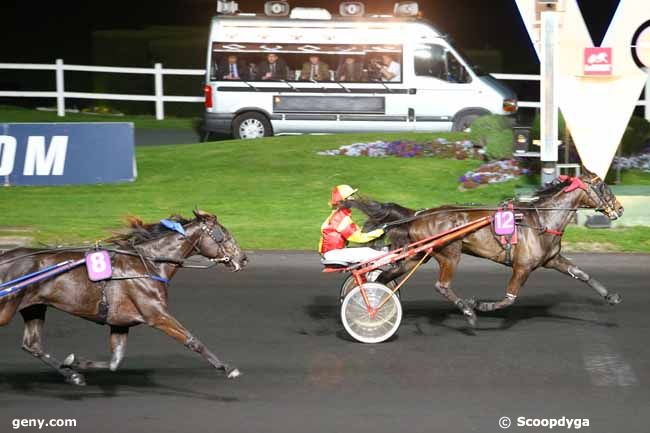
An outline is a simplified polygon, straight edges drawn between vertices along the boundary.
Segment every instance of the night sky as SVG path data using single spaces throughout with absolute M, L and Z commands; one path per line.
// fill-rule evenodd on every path
M 2 18 L 3 46 L 0 58 L 1 62 L 51 62 L 56 58 L 63 58 L 68 63 L 91 64 L 92 52 L 92 32 L 96 30 L 115 29 L 135 29 L 156 25 L 208 26 L 216 6 L 216 0 L 113 0 L 104 2 L 95 0 L 64 0 L 44 2 L 36 2 L 21 0 L 3 0 L 0 4 L 0 14 Z M 428 0 L 419 2 L 425 17 L 432 21 L 437 28 L 450 34 L 458 46 L 464 49 L 478 49 L 489 48 L 501 50 L 506 60 L 505 72 L 532 72 L 537 66 L 533 51 L 513 0 Z M 595 41 L 599 44 L 619 0 L 579 0 Z M 332 11 L 337 10 L 339 2 L 311 0 L 291 1 L 292 6 L 328 7 Z M 394 1 L 374 1 L 365 3 L 369 12 L 391 13 Z M 248 12 L 263 12 L 263 1 L 241 0 L 239 4 L 242 10 Z M 150 66 L 150 65 L 124 65 L 123 66 Z

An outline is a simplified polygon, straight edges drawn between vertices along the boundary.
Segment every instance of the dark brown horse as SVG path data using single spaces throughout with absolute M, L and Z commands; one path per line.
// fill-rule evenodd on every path
M 590 208 L 597 209 L 613 220 L 623 215 L 623 208 L 607 185 L 595 175 L 588 173 L 578 178 L 564 178 L 537 192 L 534 202 L 513 201 L 516 212 L 523 215 L 518 225 L 518 243 L 513 245 L 509 256 L 490 226 L 481 229 L 432 253 L 440 268 L 438 279 L 435 285 L 437 291 L 461 310 L 473 327 L 476 322 L 475 309 L 483 312 L 501 309 L 512 305 L 531 272 L 541 267 L 553 269 L 586 283 L 612 305 L 620 303 L 621 299 L 618 294 L 610 294 L 605 287 L 561 254 L 561 241 L 563 233 L 577 208 Z M 391 222 L 398 222 L 388 233 L 392 246 L 399 247 L 428 237 L 484 216 L 494 215 L 496 209 L 455 206 L 444 206 L 419 212 L 391 203 L 382 204 L 368 199 L 346 201 L 343 205 L 358 208 L 370 217 L 365 225 L 369 230 Z M 512 275 L 507 285 L 505 297 L 497 302 L 478 301 L 459 297 L 450 286 L 462 253 L 484 258 L 512 267 Z M 416 255 L 410 259 L 402 261 L 382 274 L 378 281 L 385 283 L 394 280 L 412 269 L 423 255 Z
M 187 257 L 200 254 L 216 263 L 224 263 L 233 271 L 239 271 L 246 265 L 247 259 L 234 238 L 218 221 L 216 216 L 195 209 L 195 219 L 191 220 L 173 217 L 171 222 L 179 224 L 177 232 L 162 224 L 144 224 L 136 218 L 130 218 L 131 232 L 111 239 L 112 245 L 104 247 L 110 252 L 113 274 L 112 279 L 96 282 L 89 281 L 86 266 L 81 266 L 53 278 L 32 285 L 18 292 L 0 299 L 0 326 L 8 324 L 18 310 L 25 321 L 23 349 L 56 370 L 74 385 L 85 385 L 85 379 L 78 371 L 92 368 L 116 370 L 124 358 L 129 328 L 143 323 L 160 330 L 200 355 L 216 368 L 225 371 L 230 379 L 240 374 L 237 369 L 224 363 L 172 316 L 167 307 L 167 284 Z M 89 361 L 70 354 L 62 363 L 46 352 L 43 343 L 43 330 L 46 310 L 48 306 L 91 321 L 110 326 L 110 346 L 112 354 L 110 361 Z M 0 255 L 0 274 L 2 281 L 8 281 L 64 261 L 83 259 L 87 249 L 68 249 L 50 250 L 19 248 Z

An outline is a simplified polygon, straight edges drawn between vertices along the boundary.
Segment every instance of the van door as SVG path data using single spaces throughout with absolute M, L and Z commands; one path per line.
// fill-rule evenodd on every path
M 473 77 L 469 71 L 453 52 L 447 46 L 436 43 L 418 44 L 414 50 L 414 75 L 413 82 L 417 93 L 413 95 L 416 124 L 414 128 L 418 131 L 449 131 L 452 127 L 454 116 L 465 108 L 474 107 L 480 99 L 477 93 L 477 87 L 473 82 Z

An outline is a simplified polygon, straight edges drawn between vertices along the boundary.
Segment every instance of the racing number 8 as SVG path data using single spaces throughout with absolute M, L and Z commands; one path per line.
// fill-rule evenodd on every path
M 107 267 L 104 253 L 98 252 L 100 253 L 94 253 L 90 254 L 90 259 L 92 271 L 96 273 L 102 273 L 106 271 Z

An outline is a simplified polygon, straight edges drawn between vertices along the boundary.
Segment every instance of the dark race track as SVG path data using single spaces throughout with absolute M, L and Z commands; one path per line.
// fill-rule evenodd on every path
M 58 375 L 19 349 L 23 324 L 18 316 L 10 326 L 0 329 L 0 432 L 11 431 L 13 418 L 77 418 L 77 429 L 49 428 L 42 431 L 109 432 L 281 432 L 409 432 L 499 432 L 498 421 L 501 416 L 539 418 L 588 418 L 591 426 L 580 430 L 590 432 L 648 432 L 650 419 L 650 319 L 649 256 L 631 255 L 571 255 L 577 263 L 623 297 L 623 303 L 615 308 L 604 304 L 587 286 L 552 271 L 537 271 L 527 283 L 516 305 L 507 311 L 480 317 L 477 331 L 471 333 L 456 309 L 433 292 L 434 264 L 420 271 L 403 296 L 405 317 L 396 340 L 372 347 L 349 341 L 338 322 L 337 293 L 341 275 L 321 275 L 317 255 L 294 253 L 251 253 L 251 265 L 243 273 L 185 270 L 176 277 L 171 288 L 171 309 L 188 328 L 217 353 L 240 368 L 245 375 L 231 382 L 210 368 L 206 362 L 162 334 L 143 326 L 132 329 L 126 359 L 121 372 L 87 372 L 88 387 L 78 388 L 64 384 Z M 71 352 L 101 359 L 106 358 L 108 329 L 49 310 L 45 346 L 60 358 Z M 509 270 L 465 256 L 454 285 L 464 296 L 501 297 Z M 512 426 L 509 431 L 552 431 Z

